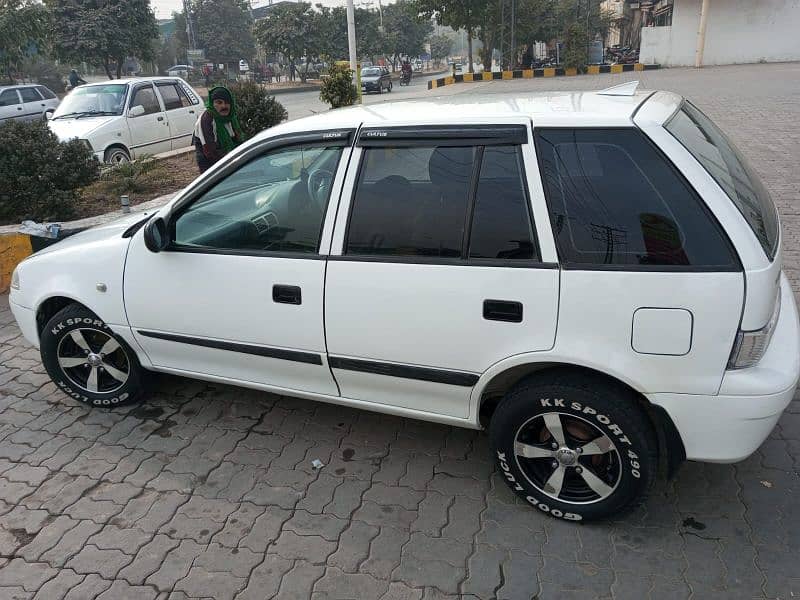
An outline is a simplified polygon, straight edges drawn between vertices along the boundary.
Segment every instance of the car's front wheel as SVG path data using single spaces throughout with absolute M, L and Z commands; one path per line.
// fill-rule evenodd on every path
M 657 467 L 657 442 L 649 421 L 630 390 L 571 370 L 533 377 L 517 385 L 498 406 L 490 424 L 490 438 L 495 459 L 507 483 L 514 492 L 533 506 L 552 516 L 576 521 L 601 519 L 630 510 L 641 502 L 653 481 Z
M 96 315 L 81 305 L 71 304 L 54 315 L 45 326 L 40 337 L 41 358 L 49 375 L 62 391 L 71 397 L 90 405 L 108 407 L 123 405 L 137 401 L 142 393 L 142 369 L 133 350 L 120 338 Z
M 130 155 L 126 149 L 122 147 L 117 146 L 110 148 L 105 152 L 104 161 L 109 164 L 116 165 L 130 162 Z

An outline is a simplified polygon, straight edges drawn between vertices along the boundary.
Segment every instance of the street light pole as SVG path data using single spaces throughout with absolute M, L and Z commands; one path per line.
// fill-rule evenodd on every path
M 355 35 L 354 8 L 353 0 L 347 0 L 347 17 L 348 43 L 350 67 L 352 74 L 352 81 L 354 86 L 358 86 L 357 73 L 356 38 Z

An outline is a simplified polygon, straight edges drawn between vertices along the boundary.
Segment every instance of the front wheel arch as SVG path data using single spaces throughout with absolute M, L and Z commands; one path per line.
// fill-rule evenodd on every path
M 120 151 L 124 153 L 127 157 L 128 162 L 134 159 L 131 152 L 125 145 L 116 143 L 109 146 L 105 149 L 103 155 L 104 163 L 110 163 L 110 159 L 114 153 Z

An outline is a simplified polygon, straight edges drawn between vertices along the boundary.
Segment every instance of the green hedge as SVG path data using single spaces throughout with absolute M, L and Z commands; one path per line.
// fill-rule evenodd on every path
M 28 122 L 10 121 L 0 126 L 0 219 L 0 224 L 18 223 L 28 218 L 37 221 L 54 220 L 63 220 L 73 216 L 75 203 L 79 196 L 79 189 L 98 179 L 100 166 L 91 151 L 78 139 L 61 144 L 43 121 Z

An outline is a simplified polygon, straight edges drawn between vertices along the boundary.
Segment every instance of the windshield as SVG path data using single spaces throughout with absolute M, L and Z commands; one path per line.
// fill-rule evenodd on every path
M 382 74 L 382 70 L 379 68 L 365 68 L 364 70 L 363 68 L 361 73 L 362 77 L 367 76 L 369 77 L 374 76 L 379 76 Z
M 95 85 L 78 87 L 65 97 L 55 112 L 53 118 L 66 117 L 87 116 L 96 114 L 103 115 L 121 115 L 123 111 L 128 84 L 110 84 L 108 85 Z
M 667 130 L 697 159 L 734 203 L 752 229 L 769 259 L 773 259 L 777 251 L 779 231 L 777 210 L 768 192 L 755 172 L 737 149 L 707 116 L 689 102 L 684 102 L 681 110 L 676 113 L 666 125 Z

